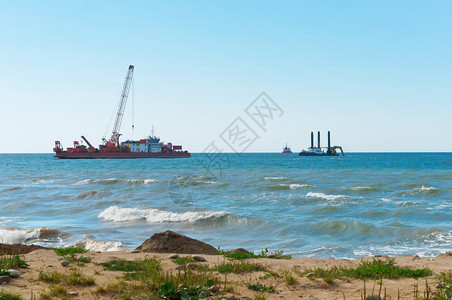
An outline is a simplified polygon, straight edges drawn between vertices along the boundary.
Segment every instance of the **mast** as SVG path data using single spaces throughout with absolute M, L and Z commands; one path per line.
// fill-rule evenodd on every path
M 122 91 L 116 116 L 110 140 L 114 145 L 119 146 L 119 138 L 120 134 L 119 132 L 121 125 L 128 96 L 133 76 L 134 66 L 130 65 L 127 72 Z

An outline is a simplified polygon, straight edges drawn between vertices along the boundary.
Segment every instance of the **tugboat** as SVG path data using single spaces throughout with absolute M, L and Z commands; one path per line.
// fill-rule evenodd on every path
M 339 156 L 339 155 L 336 150 L 339 149 L 344 157 L 344 155 L 345 155 L 341 146 L 335 146 L 331 147 L 330 144 L 330 131 L 328 131 L 328 147 L 321 147 L 320 144 L 320 130 L 318 133 L 318 146 L 314 148 L 314 135 L 312 131 L 311 134 L 311 147 L 306 150 L 302 150 L 299 154 L 299 156 Z
M 287 142 L 286 145 L 283 149 L 282 153 L 285 154 L 291 154 L 292 152 L 290 148 L 290 147 L 287 146 Z
M 68 147 L 65 151 L 59 140 L 55 142 L 54 153 L 56 158 L 63 159 L 119 159 L 142 158 L 187 158 L 191 156 L 189 152 L 182 150 L 182 146 L 169 143 L 163 143 L 159 138 L 154 135 L 136 141 L 128 140 L 120 143 L 119 138 L 122 135 L 119 133 L 126 104 L 133 76 L 134 66 L 130 65 L 127 72 L 113 129 L 112 134 L 108 141 L 105 137 L 102 139 L 104 143 L 95 148 L 84 136 L 81 136 L 88 146 L 82 145 L 77 141 L 74 141 L 74 147 Z

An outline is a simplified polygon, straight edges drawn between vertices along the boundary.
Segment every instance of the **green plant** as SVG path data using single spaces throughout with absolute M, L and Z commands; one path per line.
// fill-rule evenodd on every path
M 50 286 L 49 288 L 49 292 L 47 293 L 43 293 L 40 295 L 40 299 L 51 299 L 51 297 L 56 297 L 63 298 L 66 296 L 67 292 L 66 288 L 62 287 L 64 286 L 56 285 L 58 286 Z
M 233 293 L 234 291 L 234 286 L 232 285 L 226 285 L 223 289 L 224 292 L 229 293 Z
M 283 274 L 284 279 L 287 285 L 292 285 L 296 282 L 296 278 L 293 276 L 291 272 L 287 272 Z
M 99 292 L 115 294 L 124 299 L 137 299 L 146 298 L 157 299 L 161 298 L 172 299 L 193 299 L 204 298 L 212 293 L 207 289 L 216 284 L 217 280 L 210 271 L 206 270 L 201 271 L 189 270 L 182 272 L 163 272 L 161 265 L 161 260 L 156 258 L 146 258 L 144 259 L 132 261 L 118 260 L 106 262 L 101 264 L 105 269 L 125 272 L 123 276 L 125 281 L 110 284 Z M 179 262 L 184 263 L 191 259 L 187 258 Z
M 63 283 L 71 285 L 82 285 L 86 286 L 90 285 L 94 285 L 96 283 L 92 277 L 86 277 L 79 271 L 74 270 L 68 274 L 63 274 L 56 271 L 50 273 L 46 273 L 40 269 L 38 277 L 38 280 L 47 282 L 55 284 Z
M 0 292 L 0 300 L 20 300 L 23 298 L 19 295 L 17 295 L 10 293 L 6 292 L 3 290 L 1 291 Z
M 173 260 L 173 262 L 179 265 L 184 265 L 188 263 L 195 262 L 197 262 L 193 259 L 194 258 L 190 256 L 187 256 L 183 257 L 179 257 Z
M 86 263 L 90 263 L 92 259 L 91 257 L 87 257 L 82 255 L 76 259 L 80 262 Z
M 21 259 L 19 255 L 1 255 L 0 258 L 0 270 L 3 269 L 7 270 L 8 269 L 23 267 L 27 267 L 28 265 L 25 261 Z M 3 274 L 6 275 L 8 274 Z
M 259 279 L 266 279 L 270 277 L 274 277 L 276 278 L 281 276 L 277 273 L 273 271 L 266 271 L 268 272 L 264 275 L 259 277 Z
M 204 286 L 200 285 L 196 286 L 186 286 L 181 284 L 176 288 L 171 282 L 166 282 L 160 286 L 160 295 L 168 299 L 192 299 L 205 298 L 213 293 L 207 290 Z
M 222 273 L 242 273 L 249 272 L 262 271 L 266 271 L 266 269 L 262 264 L 243 261 L 234 261 L 230 262 L 223 262 L 210 269 Z
M 255 284 L 250 285 L 252 284 L 247 285 L 247 288 L 254 291 L 263 292 L 267 292 L 274 293 L 274 287 L 272 286 L 267 287 L 267 286 L 257 283 Z
M 94 278 L 85 276 L 80 272 L 78 271 L 73 271 L 66 277 L 65 278 L 65 282 L 68 284 L 76 286 L 85 286 L 94 285 L 95 283 Z
M 77 253 L 84 253 L 88 252 L 88 250 L 80 247 L 72 247 L 58 248 L 58 247 L 53 249 L 56 254 L 61 256 L 72 255 L 76 254 Z
M 39 271 L 38 280 L 56 284 L 60 283 L 62 280 L 63 274 L 56 271 L 52 272 L 48 274 L 41 270 Z
M 276 249 L 273 253 L 269 252 L 267 247 L 263 249 L 260 254 L 259 257 L 268 257 L 269 254 L 272 254 L 272 258 L 277 259 L 288 259 L 292 258 L 292 254 L 284 254 L 284 250 L 282 250 Z
M 107 262 L 97 264 L 105 267 L 104 268 L 108 270 L 132 272 L 136 272 L 143 271 L 146 269 L 154 269 L 157 271 L 161 270 L 160 260 L 152 258 L 146 258 L 142 260 L 129 261 L 125 260 L 114 260 Z
M 255 253 L 232 253 L 226 252 L 222 255 L 224 255 L 224 257 L 232 259 L 241 260 L 252 258 L 257 258 L 262 257 L 254 254 Z
M 324 277 L 323 280 L 325 283 L 329 284 L 333 284 L 334 280 L 332 277 L 326 276 L 328 277 Z
M 378 260 L 374 258 L 372 261 L 362 260 L 356 268 L 348 268 L 335 266 L 330 268 L 325 268 L 305 269 L 305 271 L 300 273 L 301 277 L 309 273 L 313 273 L 313 277 L 324 278 L 341 278 L 346 277 L 362 279 L 375 279 L 388 278 L 390 279 L 407 277 L 416 279 L 420 277 L 430 276 L 432 272 L 428 268 L 418 269 L 414 269 L 407 267 L 400 267 L 396 265 L 394 258 L 389 258 L 385 260 Z
M 266 294 L 264 293 L 258 293 L 254 294 L 254 299 L 257 300 L 266 300 L 267 298 Z
M 417 285 L 414 286 L 413 291 L 414 296 L 416 300 L 452 300 L 452 271 L 447 272 L 441 272 L 436 278 L 437 280 L 435 286 L 436 290 L 432 289 L 428 284 L 427 279 L 425 285 L 425 290 L 422 297 L 420 294 Z

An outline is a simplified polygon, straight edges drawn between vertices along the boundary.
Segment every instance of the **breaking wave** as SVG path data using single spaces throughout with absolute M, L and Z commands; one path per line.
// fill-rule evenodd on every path
M 116 206 L 110 206 L 99 214 L 98 218 L 108 221 L 117 222 L 144 220 L 151 223 L 178 222 L 194 222 L 207 219 L 220 218 L 228 215 L 228 213 L 224 211 L 216 211 L 194 212 L 177 213 L 159 210 L 157 209 L 148 209 L 126 208 L 120 208 Z
M 101 241 L 88 240 L 81 242 L 77 243 L 72 246 L 80 247 L 90 251 L 108 252 L 113 251 L 121 251 L 125 250 L 121 242 L 111 241 Z
M 140 184 L 145 185 L 155 183 L 160 181 L 156 179 L 122 179 L 112 178 L 108 178 L 106 179 L 89 179 L 83 180 L 77 183 L 78 185 L 91 184 L 96 184 L 111 185 L 119 183 L 122 183 L 136 185 Z
M 313 198 L 321 199 L 330 201 L 332 200 L 343 199 L 346 197 L 343 195 L 328 195 L 323 193 L 317 192 L 309 192 L 306 196 L 306 197 Z
M 61 242 L 61 238 L 66 234 L 56 229 L 46 228 L 26 229 L 10 228 L 0 228 L 0 242 L 3 243 L 8 244 L 44 242 Z
M 350 187 L 349 190 L 354 193 L 361 194 L 366 194 L 374 192 L 377 192 L 381 190 L 379 189 L 374 187 L 362 186 L 358 186 L 354 187 Z
M 414 188 L 411 190 L 404 193 L 404 197 L 406 195 L 419 195 L 417 194 L 426 195 L 434 195 L 440 192 L 441 192 L 441 190 L 437 188 L 433 187 L 430 187 L 422 185 L 423 186 Z
M 275 181 L 292 181 L 292 179 L 283 177 L 273 177 L 269 176 L 271 177 L 265 177 L 264 180 Z
M 274 190 L 293 190 L 305 188 L 309 187 L 313 187 L 311 185 L 303 184 L 279 184 L 277 185 L 273 185 L 267 186 L 267 189 Z
M 192 176 L 185 176 L 175 177 L 171 180 L 170 185 L 170 187 L 188 187 L 204 185 L 208 184 L 213 185 L 215 185 L 219 187 L 224 187 L 230 185 L 227 183 L 214 181 L 218 178 L 214 177 L 208 176 L 200 176 L 194 175 Z

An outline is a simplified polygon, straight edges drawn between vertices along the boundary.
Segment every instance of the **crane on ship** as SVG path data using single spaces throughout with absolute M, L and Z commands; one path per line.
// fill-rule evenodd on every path
M 104 136 L 103 140 L 105 144 L 104 147 L 106 147 L 108 151 L 119 151 L 120 149 L 119 138 L 121 134 L 119 133 L 128 97 L 133 77 L 134 67 L 133 65 L 130 65 L 127 72 L 119 102 L 118 108 L 115 119 L 110 139 L 108 141 Z

